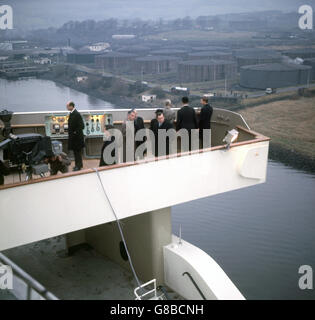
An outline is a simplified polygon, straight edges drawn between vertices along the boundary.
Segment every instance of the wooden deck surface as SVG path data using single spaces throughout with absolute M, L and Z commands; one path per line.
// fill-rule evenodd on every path
M 21 181 L 19 174 L 15 172 L 7 176 L 5 176 L 5 179 L 4 184 L 9 184 L 22 182 L 26 180 L 26 174 L 21 174 Z M 83 162 L 83 169 L 85 169 L 94 168 L 99 166 L 99 159 L 84 159 Z M 71 172 L 74 166 L 74 162 L 73 160 L 71 164 L 69 167 L 69 172 Z M 41 178 L 41 177 L 37 175 L 33 175 L 33 180 Z M 50 176 L 50 174 L 49 172 L 45 174 L 46 177 Z M 59 172 L 58 174 L 60 175 L 63 174 Z

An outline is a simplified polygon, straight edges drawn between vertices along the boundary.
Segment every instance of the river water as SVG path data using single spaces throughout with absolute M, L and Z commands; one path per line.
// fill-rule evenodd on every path
M 48 80 L 35 79 L 31 78 L 31 79 L 15 81 L 9 81 L 4 79 L 0 79 L 0 111 L 4 108 L 16 112 L 22 112 L 50 110 L 53 111 L 65 110 L 66 103 L 73 100 L 80 110 L 97 109 L 105 109 L 116 108 L 113 104 L 96 98 Z
M 182 225 L 182 238 L 199 247 L 213 257 L 221 266 L 247 299 L 315 299 L 315 290 L 300 290 L 298 286 L 299 275 L 298 270 L 301 265 L 310 265 L 315 269 L 315 176 L 287 167 L 280 163 L 270 161 L 268 167 L 267 182 L 264 184 L 211 197 L 176 206 L 172 210 L 173 233 L 178 234 L 179 226 Z M 63 86 L 58 85 L 51 81 L 33 79 L 13 82 L 0 79 L 0 109 L 4 106 L 13 111 L 64 110 L 66 101 L 74 100 L 81 109 L 98 108 L 115 108 L 110 103 L 94 98 Z
M 315 299 L 315 290 L 300 290 L 298 286 L 299 275 L 298 270 L 301 265 L 309 265 L 315 268 L 315 175 L 310 175 L 269 160 L 267 182 L 253 187 L 222 194 L 176 206 L 172 209 L 173 227 L 173 233 L 178 234 L 180 224 L 182 228 L 182 238 L 201 248 L 218 262 L 247 299 Z

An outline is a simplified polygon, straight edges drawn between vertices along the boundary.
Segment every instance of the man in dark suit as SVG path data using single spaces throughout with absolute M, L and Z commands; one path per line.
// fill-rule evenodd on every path
M 135 136 L 137 132 L 138 131 L 145 128 L 144 121 L 142 117 L 138 116 L 137 110 L 134 108 L 130 111 L 133 112 L 135 117 L 134 120 Z M 140 146 L 143 142 L 141 141 L 137 141 L 135 142 L 136 148 Z M 145 138 L 144 141 L 146 140 Z
M 130 111 L 134 113 L 135 117 L 134 123 L 135 129 L 135 134 L 138 130 L 146 128 L 145 127 L 144 124 L 144 121 L 142 117 L 138 116 L 137 110 L 134 108 Z
M 204 129 L 211 129 L 211 119 L 213 112 L 213 108 L 209 105 L 208 98 L 204 97 L 201 100 L 202 107 L 200 112 L 199 119 L 199 137 L 201 145 L 201 148 L 205 147 L 204 146 L 203 139 L 203 135 Z
M 183 97 L 182 100 L 182 104 L 183 104 L 182 108 L 178 111 L 177 116 L 176 130 L 179 131 L 180 129 L 184 129 L 188 130 L 189 138 L 189 150 L 191 150 L 191 131 L 192 129 L 196 129 L 198 128 L 195 111 L 194 108 L 193 108 L 188 105 L 189 101 L 188 97 Z
M 84 147 L 84 134 L 83 136 L 84 123 L 80 113 L 76 110 L 75 105 L 72 101 L 67 103 L 67 108 L 70 112 L 68 122 L 68 132 L 69 136 L 68 143 L 68 149 L 73 150 L 75 161 L 75 166 L 72 171 L 77 171 L 81 170 L 83 166 L 82 157 L 82 150 Z
M 166 120 L 162 109 L 158 109 L 157 111 L 156 109 L 156 118 L 152 120 L 150 126 L 150 130 L 154 133 L 155 139 L 155 157 L 159 156 L 158 149 L 158 132 L 163 129 L 166 130 L 173 129 L 173 126 L 170 121 Z M 169 155 L 169 137 L 166 137 L 166 155 Z M 163 154 L 161 149 L 160 153 L 160 157 L 161 156 L 165 155 L 163 151 Z

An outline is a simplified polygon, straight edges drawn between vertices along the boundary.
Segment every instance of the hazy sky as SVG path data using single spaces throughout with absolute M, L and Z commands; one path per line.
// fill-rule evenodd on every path
M 267 10 L 296 11 L 301 4 L 311 4 L 315 10 L 315 0 L 0 0 L 0 4 L 11 4 L 13 8 L 16 29 L 26 27 L 39 28 L 51 26 L 57 27 L 70 20 L 80 20 L 91 19 L 100 20 L 111 17 L 122 18 L 132 18 L 155 19 L 161 17 L 168 19 L 187 16 L 195 17 L 201 15 L 209 15 L 230 13 Z

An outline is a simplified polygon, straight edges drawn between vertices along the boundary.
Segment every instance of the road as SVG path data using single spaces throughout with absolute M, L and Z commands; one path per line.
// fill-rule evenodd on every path
M 298 89 L 303 88 L 315 88 L 315 84 L 311 84 L 307 86 L 299 86 L 293 87 L 281 88 L 277 89 L 277 93 L 291 92 L 298 91 Z M 261 92 L 257 92 L 250 94 L 248 94 L 248 98 L 255 98 L 259 97 L 264 96 L 266 95 L 265 91 L 259 91 Z

